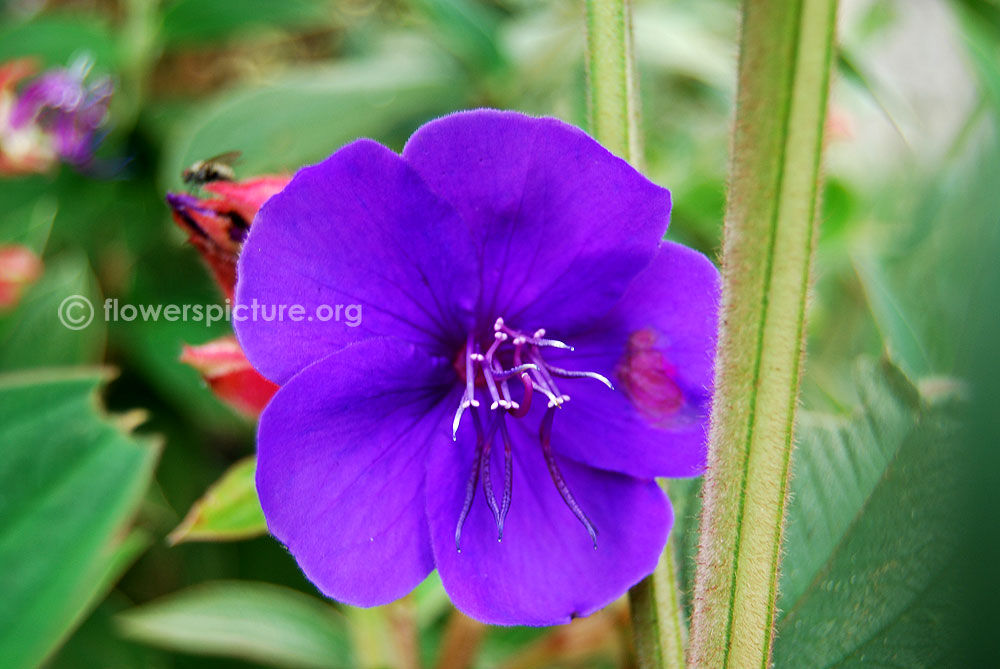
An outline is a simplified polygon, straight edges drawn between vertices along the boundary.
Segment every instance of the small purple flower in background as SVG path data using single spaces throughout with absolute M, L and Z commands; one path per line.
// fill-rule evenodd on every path
M 111 78 L 103 77 L 88 81 L 91 64 L 87 58 L 79 58 L 68 68 L 50 69 L 33 79 L 18 91 L 8 90 L 6 104 L 0 104 L 0 159 L 12 168 L 11 172 L 45 172 L 58 162 L 64 162 L 78 168 L 86 168 L 92 165 L 95 151 L 102 135 L 100 131 L 107 119 L 108 107 L 113 90 Z
M 654 569 L 672 523 L 671 509 L 654 476 L 697 476 L 704 468 L 716 321 L 717 271 L 703 255 L 663 239 L 670 210 L 670 196 L 581 131 L 560 121 L 484 109 L 451 115 L 422 126 L 399 155 L 370 140 L 357 140 L 319 164 L 302 170 L 260 210 L 239 259 L 238 304 L 302 305 L 312 314 L 318 305 L 364 304 L 359 328 L 331 320 L 237 321 L 236 334 L 252 365 L 281 387 L 259 422 L 257 487 L 270 532 L 287 546 L 307 576 L 328 596 L 357 606 L 379 605 L 403 596 L 436 568 L 454 604 L 487 624 L 560 624 L 605 606 Z

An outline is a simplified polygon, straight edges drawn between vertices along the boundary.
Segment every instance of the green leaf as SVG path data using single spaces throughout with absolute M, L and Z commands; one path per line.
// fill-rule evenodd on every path
M 119 614 L 117 620 L 122 634 L 131 639 L 160 647 L 191 653 L 244 659 L 274 667 L 297 667 L 334 668 L 354 666 L 344 618 L 332 607 L 314 598 L 284 587 L 263 583 L 239 581 L 219 581 L 196 586 Z
M 240 177 L 276 171 L 292 172 L 305 164 L 320 161 L 341 146 L 359 137 L 370 136 L 382 140 L 397 124 L 422 121 L 428 116 L 454 108 L 463 100 L 464 87 L 448 62 L 403 45 L 391 54 L 367 60 L 341 64 L 290 74 L 273 84 L 228 94 L 192 116 L 169 145 L 173 149 L 165 163 L 165 182 L 180 189 L 180 171 L 197 160 L 232 150 L 242 151 L 242 156 L 236 166 Z
M 0 29 L 0 62 L 10 59 L 29 56 L 38 58 L 42 67 L 68 65 L 76 57 L 83 54 L 90 54 L 98 72 L 107 73 L 114 70 L 117 59 L 116 44 L 107 25 L 102 21 L 76 13 L 70 16 L 53 13 L 40 15 L 28 21 L 11 24 Z
M 163 17 L 162 35 L 168 47 L 183 44 L 212 41 L 233 37 L 252 28 L 263 29 L 316 27 L 329 22 L 330 8 L 324 0 L 243 0 L 176 0 L 167 7 Z
M 9 667 L 37 666 L 148 542 L 142 534 L 121 535 L 122 527 L 136 509 L 151 478 L 158 451 L 152 444 L 135 441 L 98 413 L 94 396 L 108 374 L 92 370 L 39 372 L 0 375 L 0 440 L 5 454 L 0 460 L 0 592 L 0 656 Z
M 805 348 L 806 317 L 822 187 L 822 152 L 836 21 L 837 0 L 743 0 L 738 87 L 722 257 L 722 298 L 711 429 L 688 661 L 697 667 L 764 667 L 771 662 L 777 604 L 779 566 L 802 360 Z
M 67 254 L 46 262 L 44 273 L 40 280 L 28 290 L 15 310 L 0 319 L 0 370 L 14 370 L 41 367 L 68 366 L 98 362 L 102 359 L 106 336 L 106 327 L 103 317 L 103 305 L 89 265 L 83 255 Z M 60 319 L 60 306 L 65 311 L 64 301 L 75 296 L 83 297 L 91 307 L 82 301 L 68 312 L 71 317 L 85 318 L 88 313 L 93 313 L 93 318 L 87 326 L 77 330 L 66 327 Z
M 870 257 L 862 251 L 856 251 L 851 257 L 867 301 L 890 357 L 908 373 L 918 378 L 930 374 L 933 370 L 928 354 L 911 319 L 897 298 L 896 293 L 876 260 Z
M 954 614 L 950 609 L 954 585 L 948 568 L 954 556 L 956 519 L 953 504 L 958 487 L 956 422 L 950 418 L 951 402 L 922 398 L 898 368 L 866 360 L 858 367 L 858 394 L 862 403 L 851 417 L 803 414 L 788 513 L 787 541 L 774 660 L 777 667 L 878 665 L 913 666 L 939 666 L 947 657 Z
M 255 478 L 256 457 L 250 456 L 232 465 L 223 476 L 206 491 L 205 495 L 192 506 L 184 520 L 168 537 L 170 543 L 175 544 L 187 541 L 220 541 L 246 539 L 267 533 L 267 527 L 255 488 Z
M 506 62 L 498 46 L 499 13 L 489 5 L 468 0 L 413 0 L 412 6 L 430 22 L 436 41 L 444 45 L 474 71 L 489 73 L 505 66 Z
M 27 247 L 39 255 L 44 251 L 57 210 L 57 202 L 50 192 L 52 186 L 49 180 L 39 177 L 18 178 L 6 178 L 0 194 L 0 210 L 4 211 L 4 216 L 0 220 L 0 239 L 5 244 L 19 244 Z

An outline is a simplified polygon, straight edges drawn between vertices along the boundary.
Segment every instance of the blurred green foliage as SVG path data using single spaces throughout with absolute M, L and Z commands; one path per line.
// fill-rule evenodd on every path
M 490 106 L 554 115 L 585 127 L 582 7 L 571 0 L 537 3 L 526 0 L 16 0 L 0 6 L 0 61 L 28 55 L 55 66 L 85 53 L 118 83 L 102 157 L 124 163 L 114 177 L 97 179 L 65 169 L 53 175 L 8 178 L 0 182 L 0 243 L 22 243 L 42 254 L 47 271 L 14 311 L 0 315 L 0 371 L 105 364 L 120 370 L 106 394 L 113 412 L 142 407 L 150 414 L 141 431 L 164 436 L 164 449 L 133 524 L 151 543 L 112 535 L 153 458 L 131 438 L 112 433 L 87 403 L 100 377 L 60 377 L 48 410 L 66 406 L 66 419 L 41 414 L 45 430 L 26 444 L 56 443 L 61 428 L 90 429 L 127 471 L 101 470 L 76 495 L 90 500 L 96 492 L 118 495 L 99 519 L 61 518 L 68 542 L 81 527 L 102 528 L 78 547 L 81 558 L 38 567 L 59 576 L 21 600 L 32 579 L 2 588 L 0 624 L 33 607 L 22 624 L 39 638 L 20 637 L 23 650 L 0 649 L 6 667 L 35 663 L 93 609 L 51 662 L 51 666 L 346 666 L 393 664 L 411 652 L 399 642 L 411 636 L 424 663 L 432 663 L 458 626 L 434 576 L 406 601 L 373 616 L 322 602 L 283 549 L 267 537 L 232 543 L 166 543 L 165 539 L 212 483 L 253 450 L 253 424 L 221 405 L 195 371 L 177 362 L 183 344 L 203 343 L 228 331 L 228 325 L 191 322 L 100 322 L 76 333 L 57 326 L 54 307 L 71 293 L 135 304 L 208 303 L 223 299 L 169 217 L 162 195 L 180 188 L 180 170 L 195 160 L 233 149 L 243 152 L 237 175 L 293 171 L 361 135 L 398 149 L 421 122 L 455 109 Z M 870 397 L 855 383 L 853 359 L 886 355 L 915 382 L 955 374 L 965 325 L 983 318 L 969 290 L 992 262 L 981 241 L 997 228 L 1000 98 L 1000 8 L 987 0 L 961 0 L 937 6 L 943 24 L 901 1 L 845 3 L 839 77 L 832 98 L 828 175 L 802 400 L 812 416 L 829 413 L 801 441 L 801 478 L 848 412 Z M 648 175 L 673 191 L 671 236 L 715 256 L 721 232 L 738 26 L 736 3 L 729 0 L 651 0 L 636 3 L 635 30 Z M 617 666 L 628 660 L 627 621 L 620 606 L 562 630 L 491 629 L 481 641 L 479 666 Z M 697 526 L 697 481 L 673 485 L 682 568 L 689 586 Z M 925 39 L 951 55 L 950 88 L 929 92 L 919 81 L 931 75 L 884 45 L 897 43 L 904 54 Z M 10 419 L 27 392 L 5 375 L 0 380 L 0 442 L 10 429 L 29 429 Z M 0 567 L 47 557 L 15 550 L 29 539 L 8 532 L 11 516 L 0 514 Z M 3 495 L 29 490 L 12 467 L 32 453 L 7 450 L 0 461 Z M 786 629 L 778 661 L 810 647 Z M 821 598 L 790 569 L 785 591 Z M 77 461 L 53 452 L 45 461 L 54 476 Z M 875 468 L 868 487 L 896 485 L 888 470 Z M 870 531 L 903 522 L 886 502 L 885 516 Z M 835 561 L 825 567 L 833 583 L 846 578 Z M 795 539 L 806 521 L 793 516 L 788 537 Z M 105 574 L 95 572 L 94 555 L 104 555 Z M 118 560 L 107 558 L 108 542 L 117 543 Z

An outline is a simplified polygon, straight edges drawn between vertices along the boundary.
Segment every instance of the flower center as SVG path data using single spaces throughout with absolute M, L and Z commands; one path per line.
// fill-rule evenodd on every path
M 572 398 L 560 390 L 556 380 L 590 378 L 601 382 L 613 390 L 613 385 L 605 376 L 592 372 L 568 370 L 550 364 L 543 358 L 543 350 L 552 348 L 573 351 L 572 347 L 560 341 L 546 338 L 544 328 L 529 334 L 510 328 L 501 317 L 494 324 L 492 341 L 484 351 L 474 336 L 470 334 L 463 349 L 456 358 L 455 366 L 466 387 L 453 420 L 453 439 L 457 437 L 457 431 L 464 413 L 470 411 L 476 435 L 475 456 L 455 534 L 456 546 L 459 552 L 462 528 L 473 503 L 478 482 L 482 478 L 484 497 L 493 514 L 498 531 L 498 541 L 502 540 L 504 523 L 511 504 L 513 471 L 512 460 L 512 443 L 506 423 L 507 416 L 518 419 L 526 417 L 533 401 L 546 401 L 546 407 L 539 431 L 540 444 L 550 476 L 564 502 L 586 529 L 596 547 L 597 531 L 573 496 L 559 468 L 551 447 L 551 432 L 556 409 L 563 407 Z M 490 472 L 490 454 L 498 431 L 503 442 L 505 467 L 503 496 L 498 504 Z M 480 415 L 481 404 L 476 395 L 476 388 L 483 389 L 489 405 L 486 426 Z

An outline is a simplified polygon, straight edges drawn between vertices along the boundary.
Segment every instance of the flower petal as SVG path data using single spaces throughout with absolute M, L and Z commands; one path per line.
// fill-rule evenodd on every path
M 576 351 L 570 352 L 553 351 L 546 359 L 561 367 L 598 372 L 613 380 L 615 391 L 591 380 L 566 380 L 559 387 L 572 398 L 554 424 L 553 449 L 588 465 L 647 478 L 655 476 L 682 477 L 699 475 L 705 467 L 719 288 L 718 271 L 704 255 L 676 243 L 663 242 L 653 262 L 634 279 L 620 302 L 587 333 L 569 338 Z
M 498 315 L 526 330 L 557 325 L 572 329 L 602 315 L 617 301 L 634 275 L 650 262 L 669 221 L 670 192 L 655 185 L 580 130 L 553 118 L 532 118 L 519 113 L 479 110 L 446 116 L 421 127 L 408 142 L 402 154 L 438 195 L 450 202 L 472 228 L 483 253 L 482 283 L 485 291 L 480 303 L 480 325 L 489 325 Z
M 461 346 L 478 292 L 475 255 L 468 229 L 448 205 L 433 195 L 413 170 L 397 154 L 370 140 L 359 140 L 343 148 L 322 163 L 299 170 L 287 187 L 264 204 L 253 223 L 238 263 L 237 308 L 233 313 L 236 332 L 249 359 L 262 374 L 279 384 L 310 363 L 353 342 L 376 336 L 393 336 L 443 351 Z M 251 320 L 253 300 L 262 305 L 302 305 L 309 320 Z M 338 305 L 360 305 L 360 324 L 348 325 L 343 316 L 320 321 Z M 323 304 L 331 308 L 322 314 L 315 311 Z
M 444 586 L 455 605 L 466 614 L 482 622 L 504 625 L 549 625 L 569 622 L 573 617 L 586 616 L 616 599 L 655 568 L 673 520 L 668 500 L 655 482 L 590 468 L 565 459 L 558 462 L 569 488 L 598 531 L 596 550 L 589 535 L 563 501 L 548 473 L 537 435 L 527 430 L 523 421 L 509 420 L 514 456 L 512 503 L 505 523 L 502 543 L 498 542 L 495 521 L 479 488 L 461 534 L 461 553 L 456 548 L 455 531 L 474 457 L 470 424 L 464 423 L 458 444 L 435 443 L 428 466 L 427 493 L 428 516 L 436 564 Z M 494 447 L 491 468 L 495 488 L 499 487 L 503 471 L 502 448 Z
M 448 361 L 427 357 L 412 345 L 384 338 L 354 344 L 308 367 L 281 388 L 261 417 L 258 436 L 257 489 L 270 532 L 287 546 L 308 578 L 326 595 L 355 606 L 381 605 L 406 594 L 434 568 L 424 507 L 424 463 L 435 435 L 448 442 L 447 425 L 453 405 L 440 401 L 455 384 L 455 374 Z

